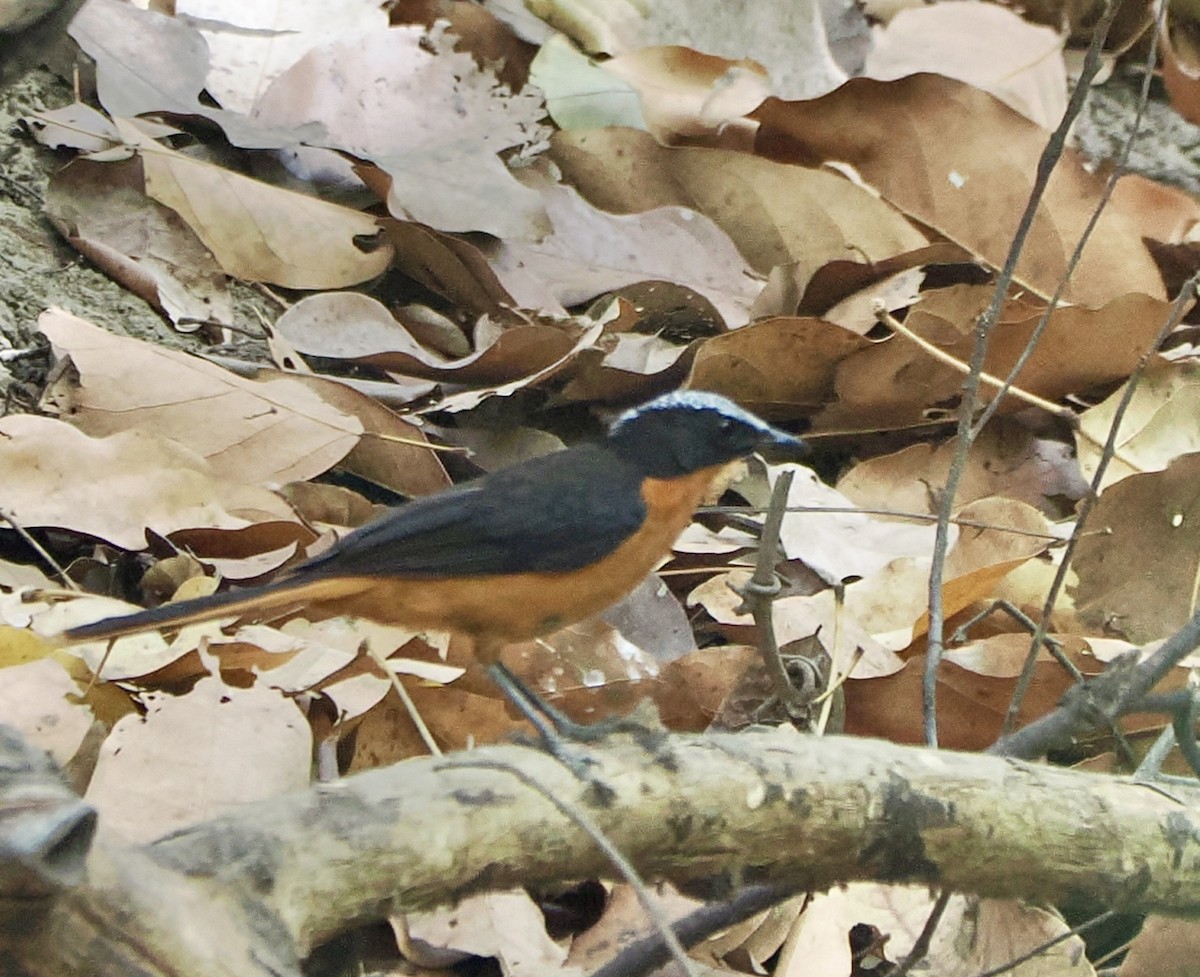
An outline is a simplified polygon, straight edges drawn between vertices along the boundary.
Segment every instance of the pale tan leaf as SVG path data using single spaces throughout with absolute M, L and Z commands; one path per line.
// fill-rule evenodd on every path
M 206 245 L 226 272 L 234 277 L 302 289 L 339 288 L 363 282 L 381 273 L 391 261 L 392 248 L 380 238 L 379 226 L 371 215 L 265 183 L 166 148 L 144 134 L 137 121 L 117 120 L 123 139 L 139 148 L 144 168 L 146 193 L 176 212 Z M 375 242 L 367 251 L 356 245 L 356 238 Z
M 80 387 L 56 388 L 50 403 L 69 415 L 78 429 L 95 436 L 149 429 L 208 459 L 216 476 L 249 484 L 277 484 L 314 477 L 337 463 L 355 445 L 362 430 L 361 422 L 326 403 L 297 379 L 280 377 L 262 382 L 240 378 L 204 360 L 137 340 L 116 336 L 60 309 L 52 309 L 40 316 L 39 325 L 60 356 L 69 356 L 80 376 Z M 263 507 L 280 515 L 284 512 L 277 505 Z
M 118 722 L 104 743 L 86 799 L 96 806 L 107 827 L 131 842 L 147 842 L 170 831 L 214 817 L 233 806 L 271 797 L 308 786 L 312 747 L 309 726 L 293 702 L 274 690 L 258 684 L 248 689 L 229 687 L 213 676 L 202 679 L 184 696 L 146 693 L 146 716 L 130 716 Z
M 249 524 L 234 511 L 270 512 L 277 518 L 287 518 L 291 511 L 275 495 L 257 487 L 224 480 L 204 459 L 177 443 L 135 429 L 102 437 L 92 437 L 65 422 L 33 415 L 11 415 L 0 420 L 0 468 L 21 476 L 6 478 L 0 490 L 0 507 L 23 527 L 56 526 L 95 536 L 127 549 L 144 549 L 146 528 L 165 536 L 178 529 L 202 526 L 237 528 Z
M 16 666 L 0 668 L 0 712 L 6 725 L 15 728 L 34 746 L 47 752 L 59 765 L 65 765 L 72 759 L 92 725 L 94 718 L 90 708 L 79 699 L 81 690 L 60 663 L 50 659 L 43 659 Z M 0 660 L 4 657 L 4 648 L 11 629 L 2 629 L 0 633 Z
M 409 935 L 434 947 L 456 950 L 478 956 L 496 958 L 505 977 L 542 977 L 551 971 L 561 973 L 566 953 L 547 936 L 542 912 L 524 891 L 479 894 L 468 898 L 452 909 L 426 914 L 413 914 L 405 917 Z
M 1115 454 L 1109 461 L 1100 491 L 1131 475 L 1142 472 L 1160 471 L 1179 456 L 1200 450 L 1200 360 L 1193 358 L 1171 362 L 1159 358 L 1152 361 L 1140 380 L 1122 420 L 1115 444 Z M 1102 448 L 1107 441 L 1117 408 L 1125 397 L 1127 383 L 1123 385 L 1106 399 L 1083 413 L 1080 418 L 1080 432 L 1075 438 L 1083 476 L 1090 480 L 1096 472 Z
M 762 284 L 723 231 L 705 216 L 681 207 L 664 207 L 638 215 L 613 215 L 594 208 L 572 188 L 557 184 L 527 168 L 521 177 L 541 192 L 555 232 L 536 244 L 501 240 L 488 259 L 499 278 L 508 285 L 509 279 L 535 277 L 550 287 L 564 307 L 584 303 L 605 292 L 632 283 L 656 278 L 685 284 L 710 300 L 732 326 L 744 324 Z
M 731 60 L 701 53 L 688 47 L 671 45 L 643 48 L 612 59 L 604 64 L 604 71 L 628 82 L 641 96 L 641 105 L 646 117 L 646 128 L 667 145 L 683 139 L 699 144 L 752 149 L 755 126 L 745 117 L 772 93 L 770 81 L 763 66 L 749 59 Z M 631 124 L 615 122 L 608 125 Z
M 284 4 L 264 4 L 246 3 L 241 0 L 175 0 L 174 14 L 193 24 L 207 43 L 210 61 L 204 87 L 226 109 L 249 113 L 258 97 L 275 78 L 312 48 L 329 40 L 331 31 L 352 32 L 370 26 L 377 30 L 387 29 L 387 13 L 373 0 L 298 0 Z

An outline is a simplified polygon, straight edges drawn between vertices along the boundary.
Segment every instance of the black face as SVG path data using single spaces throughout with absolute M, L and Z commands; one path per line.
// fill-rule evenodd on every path
M 610 444 L 625 458 L 653 477 L 675 477 L 735 460 L 770 444 L 803 450 L 803 442 L 773 427 L 724 398 L 714 394 L 687 391 L 667 395 L 625 414 L 615 422 L 610 432 Z

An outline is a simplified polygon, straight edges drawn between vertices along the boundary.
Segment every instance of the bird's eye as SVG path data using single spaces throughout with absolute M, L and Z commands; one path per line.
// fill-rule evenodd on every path
M 718 428 L 720 433 L 724 434 L 728 434 L 734 431 L 736 425 L 734 420 L 730 418 L 722 418 L 719 423 Z

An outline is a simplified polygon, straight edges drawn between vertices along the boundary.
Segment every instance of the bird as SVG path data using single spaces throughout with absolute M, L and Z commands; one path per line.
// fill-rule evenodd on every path
M 507 644 L 534 639 L 603 611 L 632 591 L 667 555 L 724 466 L 765 447 L 803 455 L 807 444 L 715 393 L 681 389 L 619 414 L 600 442 L 585 443 L 511 466 L 401 505 L 344 536 L 324 552 L 297 565 L 269 583 L 166 604 L 69 628 L 62 635 L 69 643 L 110 639 L 144 631 L 230 617 L 265 619 L 302 610 L 324 616 L 351 615 L 414 629 L 457 632 L 472 639 L 476 657 L 500 688 L 546 739 L 552 733 L 543 716 L 558 730 L 569 724 L 499 660 Z

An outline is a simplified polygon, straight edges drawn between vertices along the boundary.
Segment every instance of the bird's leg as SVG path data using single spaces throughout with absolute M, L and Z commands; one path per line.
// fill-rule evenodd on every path
M 533 725 L 548 752 L 567 763 L 564 754 L 569 743 L 593 743 L 615 732 L 630 732 L 648 752 L 657 756 L 663 735 L 661 726 L 655 729 L 631 715 L 604 720 L 591 724 L 579 723 L 549 703 L 497 657 L 488 667 L 489 675 L 522 715 Z
M 543 740 L 548 742 L 553 738 L 563 738 L 580 742 L 596 742 L 607 731 L 576 722 L 546 700 L 499 659 L 487 666 L 490 677 L 522 715 L 529 720 Z

